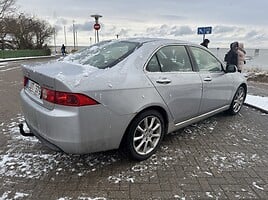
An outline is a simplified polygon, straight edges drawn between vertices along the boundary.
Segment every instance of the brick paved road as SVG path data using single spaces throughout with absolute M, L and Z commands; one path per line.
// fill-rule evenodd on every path
M 51 151 L 45 147 L 33 138 L 25 138 L 19 135 L 17 125 L 23 118 L 19 106 L 18 93 L 22 83 L 19 69 L 4 71 L 5 67 L 0 69 L 1 94 L 0 121 L 0 199 L 187 199 L 268 199 L 268 116 L 252 108 L 244 107 L 238 116 L 230 116 L 223 113 L 166 136 L 160 149 L 153 157 L 146 161 L 140 162 L 129 161 L 117 151 L 112 151 L 79 156 L 75 155 L 68 155 Z M 9 67 L 16 67 L 16 63 Z

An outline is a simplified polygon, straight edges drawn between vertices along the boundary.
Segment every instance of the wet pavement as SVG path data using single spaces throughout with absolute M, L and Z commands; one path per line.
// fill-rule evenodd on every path
M 106 199 L 246 199 L 268 199 L 268 115 L 249 107 L 244 106 L 240 114 L 233 116 L 223 113 L 187 127 L 165 137 L 160 149 L 148 160 L 141 162 L 134 162 L 129 160 L 116 150 L 105 152 L 83 155 L 69 155 L 58 152 L 54 152 L 45 147 L 33 137 L 24 137 L 20 135 L 17 125 L 24 120 L 20 108 L 19 91 L 22 86 L 22 76 L 18 67 L 19 61 L 6 67 L 0 63 L 0 81 L 1 85 L 0 94 L 0 184 L 0 199 Z M 266 86 L 258 86 L 258 83 L 250 83 L 249 92 L 263 95 L 267 94 Z

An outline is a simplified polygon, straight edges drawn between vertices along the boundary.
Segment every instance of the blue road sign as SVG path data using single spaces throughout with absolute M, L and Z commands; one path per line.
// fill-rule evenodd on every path
M 197 32 L 197 34 L 204 34 L 202 35 L 207 34 L 211 34 L 212 32 L 212 27 L 198 27 Z

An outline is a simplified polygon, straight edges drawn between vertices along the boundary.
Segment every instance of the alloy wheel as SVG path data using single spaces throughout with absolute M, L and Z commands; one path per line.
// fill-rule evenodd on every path
M 234 98 L 233 109 L 233 110 L 235 113 L 239 112 L 239 111 L 241 108 L 244 102 L 245 96 L 245 89 L 242 87 L 240 87 L 237 92 Z
M 133 146 L 136 152 L 140 155 L 146 155 L 153 151 L 156 147 L 160 140 L 163 130 L 162 131 L 163 128 L 161 122 L 159 118 L 155 116 L 146 116 L 144 119 L 139 122 L 134 133 L 133 142 Z

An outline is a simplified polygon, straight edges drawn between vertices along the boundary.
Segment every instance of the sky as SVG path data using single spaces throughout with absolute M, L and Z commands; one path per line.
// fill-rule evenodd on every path
M 64 26 L 66 31 L 67 45 L 73 45 L 73 23 L 77 32 L 78 45 L 85 46 L 92 44 L 95 40 L 93 25 L 96 21 L 90 15 L 97 14 L 104 16 L 99 21 L 101 28 L 99 31 L 100 40 L 115 39 L 118 34 L 119 38 L 136 37 L 160 37 L 176 39 L 201 43 L 204 35 L 197 35 L 197 27 L 212 27 L 212 34 L 208 34 L 204 36 L 210 40 L 210 47 L 228 48 L 230 43 L 234 41 L 243 42 L 246 48 L 268 48 L 268 11 L 268 0 L 186 0 L 94 0 L 56 0 L 17 0 L 18 11 L 42 19 L 46 20 L 57 29 L 56 44 L 60 45 L 65 42 L 64 31 Z M 49 44 L 54 44 L 53 37 Z

